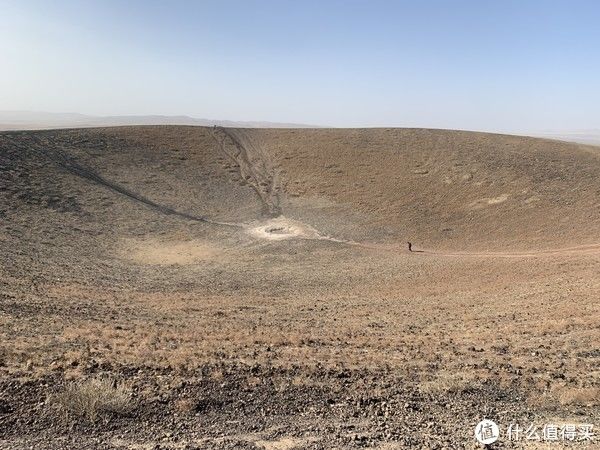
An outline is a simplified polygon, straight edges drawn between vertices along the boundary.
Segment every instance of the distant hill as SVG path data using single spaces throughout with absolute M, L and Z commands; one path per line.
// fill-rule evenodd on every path
M 598 130 L 587 130 L 569 131 L 557 132 L 535 133 L 529 134 L 532 136 L 564 141 L 592 145 L 600 145 L 600 129 Z
M 260 121 L 237 121 L 202 119 L 185 116 L 145 115 L 117 116 L 96 116 L 73 113 L 57 113 L 22 111 L 0 111 L 0 130 L 26 130 L 72 128 L 82 128 L 116 126 L 147 125 L 176 125 L 209 126 L 215 125 L 227 127 L 262 128 L 298 128 L 315 127 L 309 125 L 290 123 L 280 123 Z
M 174 116 L 162 115 L 133 115 L 111 116 L 97 116 L 74 113 L 54 113 L 30 111 L 0 111 L 0 131 L 19 130 L 33 130 L 75 128 L 86 128 L 120 126 L 159 125 L 218 126 L 234 128 L 324 128 L 321 126 L 306 124 L 259 121 L 239 121 L 204 119 L 181 115 Z M 534 132 L 524 131 L 510 134 L 544 138 L 568 142 L 600 146 L 600 128 L 591 130 L 577 130 Z

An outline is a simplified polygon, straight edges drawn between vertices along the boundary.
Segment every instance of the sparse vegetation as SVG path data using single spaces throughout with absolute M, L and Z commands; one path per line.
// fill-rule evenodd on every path
M 477 374 L 473 373 L 467 374 L 458 372 L 454 373 L 442 372 L 437 374 L 435 379 L 431 381 L 425 381 L 420 384 L 419 388 L 422 392 L 435 395 L 460 394 L 464 392 L 475 391 L 481 388 L 483 380 L 478 379 Z
M 83 418 L 93 422 L 109 419 L 111 415 L 124 415 L 130 413 L 134 407 L 130 391 L 124 385 L 106 377 L 101 377 L 77 381 L 72 381 L 66 384 L 61 391 L 53 395 L 50 399 L 49 404 L 55 407 L 69 419 Z
M 547 418 L 600 423 L 598 380 L 599 305 L 600 213 L 598 205 L 600 158 L 598 150 L 525 138 L 424 130 L 256 130 L 247 132 L 271 158 L 267 169 L 277 168 L 277 204 L 288 217 L 334 239 L 292 238 L 273 240 L 248 232 L 266 220 L 264 203 L 231 159 L 220 151 L 209 130 L 190 127 L 127 127 L 116 129 L 70 130 L 0 135 L 0 259 L 0 437 L 36 448 L 55 450 L 54 440 L 72 438 L 63 448 L 182 446 L 236 448 L 303 435 L 317 447 L 459 447 L 472 436 L 471 427 L 485 414 L 501 422 Z M 77 163 L 68 170 L 47 155 L 70 157 Z M 71 431 L 64 432 L 52 426 L 65 416 Z M 216 225 L 185 217 L 192 216 L 236 224 Z M 407 234 L 421 253 L 406 251 Z M 145 203 L 123 193 L 142 193 Z M 558 251 L 537 253 L 550 246 Z M 95 182 L 94 172 L 107 183 Z

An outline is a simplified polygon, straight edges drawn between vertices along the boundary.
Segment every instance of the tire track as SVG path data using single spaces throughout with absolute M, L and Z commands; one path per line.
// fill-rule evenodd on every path
M 238 165 L 241 177 L 252 187 L 260 199 L 263 209 L 263 215 L 271 217 L 277 217 L 282 215 L 282 210 L 280 204 L 280 191 L 279 176 L 266 152 L 256 145 L 252 141 L 243 130 L 235 129 L 229 129 L 214 126 L 211 133 L 222 151 L 230 160 Z

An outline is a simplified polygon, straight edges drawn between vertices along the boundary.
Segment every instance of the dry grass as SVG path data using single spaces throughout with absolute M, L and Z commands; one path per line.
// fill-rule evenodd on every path
M 368 369 L 390 368 L 394 373 L 411 379 L 425 392 L 436 394 L 465 391 L 488 381 L 520 387 L 543 405 L 598 405 L 599 289 L 600 253 L 563 253 L 541 256 L 504 258 L 461 255 L 453 252 L 524 251 L 596 243 L 600 225 L 598 203 L 600 159 L 597 152 L 583 152 L 575 146 L 520 138 L 436 131 L 386 130 L 249 131 L 276 166 L 282 182 L 282 205 L 285 215 L 328 235 L 382 246 L 374 248 L 315 240 L 265 241 L 236 228 L 218 227 L 163 214 L 49 164 L 15 151 L 14 177 L 3 186 L 12 196 L 2 197 L 15 211 L 0 227 L 5 265 L 0 274 L 4 297 L 0 317 L 0 368 L 6 377 L 36 377 L 57 373 L 76 380 L 96 367 L 167 367 L 182 374 L 213 362 L 295 366 L 306 371 L 285 382 L 299 388 L 315 384 L 308 374 L 314 366 Z M 117 180 L 161 205 L 219 220 L 250 223 L 259 218 L 262 209 L 254 191 L 240 181 L 239 169 L 229 167 L 207 130 L 166 127 L 50 133 L 43 148 L 62 148 L 110 180 Z M 65 415 L 95 421 L 130 409 L 128 390 L 107 380 L 72 381 L 53 401 Z M 85 214 L 63 213 L 42 206 L 49 192 L 76 198 Z M 401 245 L 410 238 L 418 249 L 448 249 L 448 253 L 407 253 Z M 175 408 L 183 414 L 193 410 L 194 402 L 183 399 Z M 89 147 L 68 144 L 72 137 L 89 139 Z M 217 369 L 209 375 L 214 381 L 228 378 Z M 24 191 L 35 204 L 16 201 Z M 260 386 L 261 379 L 250 377 L 248 387 Z
M 531 397 L 529 401 L 530 404 L 537 407 L 547 405 L 560 405 L 564 407 L 595 407 L 600 406 L 600 389 L 596 387 L 582 387 L 569 385 L 564 383 L 553 383 L 544 393 L 538 397 Z
M 22 371 L 28 360 L 31 370 L 40 373 L 60 370 L 76 377 L 92 358 L 99 364 L 165 367 L 193 370 L 206 363 L 226 360 L 282 366 L 300 364 L 308 370 L 316 364 L 333 367 L 391 367 L 400 374 L 419 376 L 421 389 L 430 392 L 461 391 L 477 385 L 483 380 L 506 381 L 516 380 L 537 396 L 564 382 L 559 376 L 565 376 L 571 389 L 595 386 L 594 358 L 584 355 L 593 351 L 600 335 L 596 324 L 600 308 L 593 298 L 600 289 L 599 283 L 554 277 L 563 270 L 562 265 L 546 262 L 544 277 L 527 272 L 528 262 L 488 261 L 488 265 L 499 280 L 512 278 L 515 284 L 511 286 L 481 277 L 468 289 L 461 285 L 461 272 L 471 273 L 483 267 L 476 262 L 465 265 L 447 264 L 437 270 L 442 280 L 435 280 L 435 273 L 426 272 L 429 283 L 399 277 L 383 286 L 375 278 L 372 284 L 362 287 L 352 286 L 353 292 L 320 293 L 312 296 L 310 292 L 275 299 L 253 296 L 225 295 L 221 297 L 207 297 L 184 293 L 163 294 L 126 292 L 122 295 L 104 295 L 97 290 L 77 291 L 79 298 L 90 298 L 117 311 L 127 307 L 127 323 L 104 320 L 103 316 L 37 326 L 41 335 L 5 334 L 7 369 L 16 372 Z M 560 403 L 584 403 L 580 393 L 562 393 Z M 591 267 L 578 271 L 583 280 L 592 280 Z M 217 369 L 210 378 L 220 379 L 224 376 Z M 531 279 L 527 281 L 517 279 L 519 271 Z M 408 296 L 404 284 L 412 286 Z M 451 276 L 454 285 L 445 284 Z M 554 405 L 559 400 L 547 398 Z
M 62 391 L 51 397 L 50 403 L 60 410 L 67 419 L 83 418 L 91 422 L 95 422 L 101 419 L 106 419 L 111 415 L 125 415 L 134 409 L 130 391 L 122 384 L 117 383 L 109 378 L 93 378 L 80 381 L 73 381 L 66 385 Z
M 178 414 L 188 415 L 193 414 L 196 410 L 197 406 L 197 402 L 189 398 L 180 398 L 174 402 L 174 411 Z
M 435 379 L 430 381 L 425 381 L 419 384 L 419 388 L 422 392 L 432 394 L 438 394 L 459 393 L 480 387 L 484 380 L 479 378 L 476 373 L 465 373 L 461 372 L 451 373 L 444 371 L 437 374 Z

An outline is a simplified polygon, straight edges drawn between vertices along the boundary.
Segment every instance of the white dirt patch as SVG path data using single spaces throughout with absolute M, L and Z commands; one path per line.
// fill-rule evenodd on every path
M 490 205 L 494 205 L 504 203 L 511 196 L 508 194 L 503 194 L 499 196 L 491 198 L 483 198 L 473 202 L 468 206 L 472 209 L 480 209 Z
M 256 441 L 255 445 L 265 450 L 290 450 L 294 449 L 303 448 L 307 441 L 303 439 L 285 437 L 275 441 L 270 441 L 264 440 Z
M 324 238 L 315 229 L 310 226 L 298 221 L 281 216 L 276 218 L 250 224 L 247 231 L 251 235 L 257 238 L 272 240 L 281 240 L 297 238 L 302 239 L 320 239 Z
M 509 197 L 509 195 L 507 194 L 503 194 L 497 197 L 487 199 L 487 203 L 491 205 L 493 204 L 497 204 L 505 202 Z
M 166 241 L 155 239 L 146 239 L 142 240 L 127 240 L 122 251 L 122 257 L 141 264 L 160 265 L 191 264 L 195 262 L 211 259 L 220 253 L 218 248 L 203 241 L 198 240 L 172 241 L 168 240 Z

